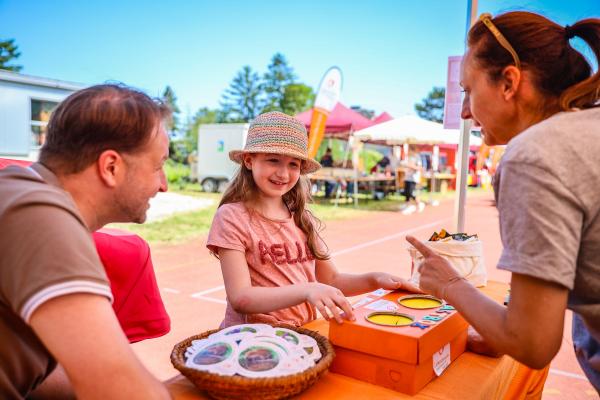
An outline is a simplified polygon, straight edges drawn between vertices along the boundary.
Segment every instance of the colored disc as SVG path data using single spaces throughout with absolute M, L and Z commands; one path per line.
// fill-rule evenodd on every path
M 430 309 L 439 307 L 443 305 L 443 301 L 435 297 L 427 295 L 409 295 L 398 298 L 398 303 L 405 307 L 413 309 Z
M 374 324 L 378 325 L 399 327 L 400 326 L 407 326 L 414 322 L 414 317 L 408 315 L 395 312 L 375 312 L 365 316 L 366 320 Z

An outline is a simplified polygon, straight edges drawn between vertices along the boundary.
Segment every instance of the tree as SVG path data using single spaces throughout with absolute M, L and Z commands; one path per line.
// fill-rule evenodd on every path
M 210 109 L 206 107 L 201 107 L 196 113 L 188 122 L 185 130 L 183 139 L 186 143 L 186 147 L 190 153 L 197 148 L 199 125 L 213 123 L 224 122 L 219 119 L 222 117 L 220 110 Z
M 283 97 L 280 103 L 281 111 L 289 115 L 295 115 L 310 108 L 314 102 L 315 96 L 316 96 L 311 87 L 301 83 L 295 83 L 285 85 Z
M 7 40 L 0 40 L 0 69 L 8 70 L 12 71 L 17 72 L 21 71 L 23 67 L 19 65 L 8 65 L 9 62 L 13 60 L 18 58 L 21 54 L 18 50 L 18 46 L 14 43 L 14 39 Z
M 375 115 L 375 111 L 373 110 L 366 109 L 358 105 L 355 105 L 350 107 L 352 110 L 362 115 L 366 118 L 370 120 L 373 119 L 374 115 Z
M 263 76 L 263 82 L 261 86 L 265 96 L 265 101 L 266 103 L 262 112 L 273 111 L 283 111 L 283 105 L 286 87 L 291 84 L 293 84 L 296 78 L 292 68 L 288 64 L 284 55 L 280 53 L 277 53 L 272 57 L 271 62 L 268 66 L 268 71 Z
M 254 72 L 250 66 L 244 66 L 234 78 L 229 87 L 222 96 L 221 106 L 226 117 L 227 122 L 247 122 L 255 118 L 261 112 L 263 102 L 261 98 L 261 83 L 258 73 Z
M 180 110 L 177 104 L 177 98 L 172 88 L 168 85 L 167 85 L 162 95 L 162 99 L 167 106 L 171 109 L 172 113 L 172 118 L 167 128 L 168 128 L 170 135 L 172 136 L 178 131 L 179 123 L 179 116 Z
M 415 103 L 415 110 L 420 117 L 435 122 L 443 122 L 445 94 L 445 87 L 434 87 L 427 96 L 427 97 L 423 99 L 421 103 Z

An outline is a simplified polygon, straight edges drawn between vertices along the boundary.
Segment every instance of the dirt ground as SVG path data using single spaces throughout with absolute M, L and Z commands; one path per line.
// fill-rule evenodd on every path
M 178 373 L 170 364 L 169 356 L 174 344 L 192 335 L 218 327 L 223 317 L 225 308 L 225 294 L 218 261 L 208 253 L 205 247 L 205 236 L 183 244 L 152 247 L 152 257 L 161 294 L 172 321 L 172 332 L 162 337 L 135 344 L 134 349 L 145 365 L 161 380 L 166 380 Z M 357 219 L 328 222 L 324 237 L 333 254 L 336 265 L 342 272 L 361 273 L 372 271 L 384 271 L 408 278 L 410 274 L 410 260 L 404 238 L 408 233 L 424 240 L 434 231 L 445 227 L 451 231 L 454 201 L 446 201 L 435 207 L 428 207 L 421 213 L 406 215 L 396 212 L 373 212 Z M 597 394 L 585 377 L 574 356 L 570 330 L 571 317 L 569 312 L 566 319 L 562 348 L 553 361 L 544 392 L 544 399 L 586 399 L 597 398 Z M 510 273 L 495 269 L 501 250 L 497 214 L 491 192 L 469 197 L 466 216 L 466 232 L 477 233 L 484 244 L 484 256 L 489 279 L 504 282 L 509 282 Z

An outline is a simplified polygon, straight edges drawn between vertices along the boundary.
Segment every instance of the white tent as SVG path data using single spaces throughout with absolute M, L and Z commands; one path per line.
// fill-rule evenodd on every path
M 383 142 L 390 145 L 413 144 L 458 144 L 460 139 L 460 133 L 458 129 L 444 129 L 442 124 L 422 119 L 413 115 L 407 115 L 357 131 L 353 134 L 355 138 L 362 141 L 376 141 Z M 481 138 L 471 135 L 470 144 L 477 146 L 481 145 Z

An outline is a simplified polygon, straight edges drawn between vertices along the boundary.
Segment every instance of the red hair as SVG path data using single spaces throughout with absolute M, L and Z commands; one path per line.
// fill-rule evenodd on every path
M 522 69 L 531 71 L 534 78 L 534 85 L 543 95 L 557 99 L 562 110 L 574 108 L 590 108 L 596 106 L 600 96 L 600 70 L 592 75 L 592 67 L 582 54 L 571 46 L 569 41 L 574 35 L 584 40 L 592 50 L 597 60 L 600 61 L 600 19 L 592 18 L 581 20 L 571 26 L 564 27 L 538 14 L 520 11 L 501 14 L 490 20 L 515 50 L 522 64 Z M 488 72 L 490 79 L 498 80 L 506 66 L 514 64 L 512 55 L 496 39 L 482 21 L 478 21 L 470 30 L 468 36 L 468 44 L 478 64 Z

